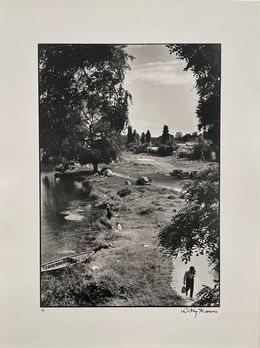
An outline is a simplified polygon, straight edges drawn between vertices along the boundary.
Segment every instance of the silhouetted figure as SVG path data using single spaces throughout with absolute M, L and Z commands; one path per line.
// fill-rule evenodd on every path
M 107 205 L 107 209 L 106 207 L 107 211 L 107 218 L 110 220 L 113 215 L 111 207 L 108 203 Z
M 194 277 L 196 272 L 194 267 L 192 265 L 189 270 L 190 271 L 186 271 L 184 276 L 184 280 L 183 282 L 186 288 L 186 295 L 188 295 L 188 291 L 190 290 L 190 298 L 194 297 L 193 296 L 194 284 Z

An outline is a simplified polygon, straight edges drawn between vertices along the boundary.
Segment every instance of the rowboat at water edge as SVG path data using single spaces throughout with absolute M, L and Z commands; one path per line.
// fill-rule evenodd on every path
M 57 270 L 72 266 L 73 265 L 83 262 L 90 258 L 95 252 L 96 251 L 91 251 L 93 252 L 83 252 L 81 253 L 68 256 L 42 264 L 41 267 L 41 272 L 44 272 Z

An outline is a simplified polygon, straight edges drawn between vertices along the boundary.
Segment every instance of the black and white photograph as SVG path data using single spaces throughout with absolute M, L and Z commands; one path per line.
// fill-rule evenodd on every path
M 40 307 L 220 307 L 220 151 L 221 43 L 97 44 L 43 43 L 38 45 L 39 123 L 40 211 Z
M 260 196 L 259 177 L 259 92 L 260 68 L 259 25 L 260 5 L 259 1 L 203 1 L 148 0 L 125 2 L 117 0 L 105 1 L 75 0 L 50 1 L 10 0 L 1 3 L 0 110 L 1 121 L 0 152 L 0 215 L 1 247 L 0 346 L 4 348 L 110 348 L 220 348 L 256 348 L 260 346 L 259 217 Z

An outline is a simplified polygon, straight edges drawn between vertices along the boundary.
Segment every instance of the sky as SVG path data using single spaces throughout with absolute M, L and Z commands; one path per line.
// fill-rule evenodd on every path
M 135 57 L 134 61 L 130 63 L 131 71 L 126 72 L 125 87 L 131 94 L 133 99 L 133 103 L 129 108 L 129 118 L 131 126 L 140 134 L 149 129 L 153 137 L 161 135 L 164 124 L 168 124 L 170 133 L 175 135 L 178 130 L 184 134 L 197 131 L 197 124 L 196 109 L 198 100 L 198 96 L 195 87 L 195 80 L 191 71 L 183 71 L 185 66 L 185 62 L 179 59 L 174 55 L 169 53 L 169 49 L 162 45 L 129 45 L 126 49 L 128 53 Z

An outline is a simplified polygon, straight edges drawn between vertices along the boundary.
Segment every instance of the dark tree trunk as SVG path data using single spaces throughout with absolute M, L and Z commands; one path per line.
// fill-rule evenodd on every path
M 93 168 L 94 168 L 93 172 L 96 173 L 98 172 L 98 164 L 93 163 Z

